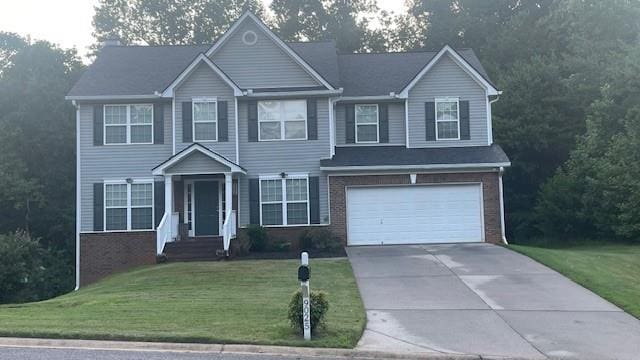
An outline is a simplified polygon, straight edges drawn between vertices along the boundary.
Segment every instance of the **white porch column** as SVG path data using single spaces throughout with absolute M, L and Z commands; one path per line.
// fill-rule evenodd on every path
M 172 176 L 170 175 L 164 175 L 165 187 L 165 214 L 167 214 L 167 220 L 171 222 L 171 215 L 173 211 L 173 187 Z
M 226 210 L 224 216 L 225 221 L 226 217 L 229 210 L 232 209 L 232 173 L 228 172 L 230 173 L 225 173 L 225 198 Z

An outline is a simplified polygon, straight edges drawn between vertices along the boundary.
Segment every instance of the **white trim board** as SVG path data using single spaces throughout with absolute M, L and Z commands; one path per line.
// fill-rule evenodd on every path
M 422 169 L 426 170 L 435 169 L 474 169 L 491 168 L 508 167 L 512 164 L 509 162 L 504 163 L 482 163 L 442 164 L 420 165 L 387 165 L 365 166 L 341 166 L 331 167 L 321 166 L 319 170 L 326 171 L 341 171 L 364 170 L 411 170 Z
M 176 155 L 171 159 L 158 166 L 152 170 L 152 174 L 156 176 L 164 175 L 166 169 L 177 163 L 194 152 L 197 151 L 226 166 L 229 167 L 232 173 L 241 173 L 246 174 L 246 171 L 241 167 L 222 156 L 197 143 L 193 144 Z M 183 175 L 181 174 L 171 174 L 174 175 Z M 203 168 L 203 173 L 206 172 Z
M 244 21 L 248 18 L 254 21 L 260 29 L 299 65 L 315 79 L 328 89 L 335 90 L 335 88 L 330 84 L 308 64 L 266 26 L 262 21 L 249 11 L 246 11 L 213 45 L 206 53 L 207 56 L 212 56 L 231 36 L 240 26 Z
M 490 83 L 461 56 L 452 48 L 448 45 L 445 45 L 423 68 L 401 92 L 400 91 L 399 97 L 404 98 L 408 98 L 409 92 L 417 83 L 444 55 L 448 55 L 468 74 L 479 84 L 486 90 L 488 95 L 499 95 L 501 92 Z

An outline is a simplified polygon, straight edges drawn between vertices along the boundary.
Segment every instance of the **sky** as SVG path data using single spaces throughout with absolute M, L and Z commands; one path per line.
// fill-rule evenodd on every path
M 86 55 L 88 48 L 94 41 L 92 35 L 93 28 L 91 24 L 95 5 L 98 0 L 0 0 L 0 31 L 14 32 L 24 36 L 30 36 L 32 40 L 46 40 L 65 48 L 75 47 L 82 56 Z M 377 0 L 380 8 L 397 13 L 402 12 L 404 0 Z M 261 0 L 268 5 L 272 0 Z

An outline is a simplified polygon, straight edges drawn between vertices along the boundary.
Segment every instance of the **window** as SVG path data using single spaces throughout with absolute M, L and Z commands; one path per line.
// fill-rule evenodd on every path
M 105 230 L 109 231 L 126 230 L 134 230 L 153 229 L 153 182 L 138 182 L 130 184 L 123 182 L 115 182 L 113 183 L 105 183 Z
M 307 136 L 307 108 L 305 100 L 289 100 L 285 101 L 259 101 L 258 103 L 259 141 L 286 140 L 306 140 Z
M 374 104 L 370 105 L 355 105 L 355 109 L 356 143 L 375 143 L 379 142 L 379 129 L 378 106 L 379 105 Z
M 448 98 L 444 99 L 435 99 L 436 123 L 436 140 L 459 140 L 459 135 L 460 131 L 459 124 L 459 103 L 457 98 Z
M 261 218 L 262 225 L 292 225 L 309 224 L 308 193 L 308 179 L 305 177 L 291 177 L 284 179 L 279 178 L 267 179 L 260 180 Z
M 104 144 L 149 144 L 153 143 L 153 104 L 136 104 L 134 105 L 104 105 Z
M 215 99 L 193 99 L 193 137 L 194 141 L 217 141 L 217 103 Z

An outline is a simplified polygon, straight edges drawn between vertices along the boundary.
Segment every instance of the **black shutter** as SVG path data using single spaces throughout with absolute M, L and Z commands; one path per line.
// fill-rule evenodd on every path
M 184 143 L 189 143 L 193 141 L 192 126 L 192 102 L 182 102 L 182 122 L 183 126 L 182 127 L 183 133 L 182 137 Z
M 248 101 L 248 142 L 258 142 L 258 118 L 257 101 Z
M 217 105 L 218 107 L 217 111 L 218 121 L 218 142 L 228 142 L 228 105 L 227 101 L 219 101 Z
M 153 121 L 154 133 L 154 144 L 164 144 L 164 104 L 154 104 L 153 111 L 154 117 Z
M 429 141 L 435 141 L 436 139 L 435 133 L 436 129 L 435 118 L 435 102 L 425 102 L 425 118 L 426 140 Z
M 165 209 L 164 210 L 165 200 L 165 196 L 164 181 L 154 181 L 154 207 L 155 225 L 156 229 L 164 215 Z
M 346 140 L 345 138 L 346 143 L 355 143 L 355 104 L 346 104 L 345 107 L 345 113 L 346 121 L 345 127 Z
M 317 123 L 317 99 L 307 99 L 307 134 L 309 140 L 318 140 Z
M 254 224 L 259 225 L 260 223 L 260 200 L 259 179 L 249 179 L 249 196 L 250 210 L 249 215 L 250 213 L 250 224 Z
M 103 183 L 94 183 L 93 186 L 93 231 L 104 231 L 104 225 L 103 221 L 104 217 L 104 200 Z
M 459 108 L 460 116 L 460 140 L 470 140 L 470 129 L 469 106 L 469 101 L 459 101 L 460 110 Z
M 93 125 L 94 145 L 99 146 L 104 144 L 104 139 L 103 130 L 104 132 L 103 114 L 104 108 L 102 104 L 97 104 L 93 106 Z
M 319 195 L 319 177 L 315 176 L 315 177 L 308 177 L 309 183 L 309 189 L 310 195 L 309 193 L 310 224 L 320 224 Z
M 378 104 L 379 112 L 379 143 L 389 143 L 389 129 L 388 108 L 388 104 Z

